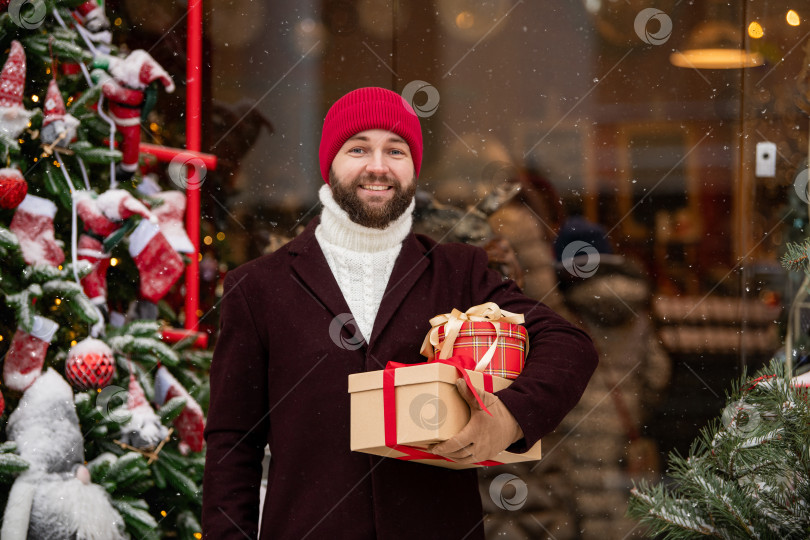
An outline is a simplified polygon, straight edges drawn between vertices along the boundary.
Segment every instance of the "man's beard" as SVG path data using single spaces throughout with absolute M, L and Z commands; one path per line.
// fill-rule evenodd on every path
M 337 179 L 332 170 L 330 170 L 329 177 L 333 198 L 340 208 L 344 210 L 353 222 L 366 227 L 378 229 L 384 229 L 392 222 L 401 216 L 408 208 L 414 196 L 416 189 L 416 176 L 405 191 L 398 180 L 387 176 L 379 177 L 373 177 L 365 175 L 356 178 L 351 183 Z M 374 207 L 369 206 L 360 199 L 357 191 L 360 185 L 374 184 L 375 181 L 391 185 L 395 192 L 393 197 L 382 206 Z

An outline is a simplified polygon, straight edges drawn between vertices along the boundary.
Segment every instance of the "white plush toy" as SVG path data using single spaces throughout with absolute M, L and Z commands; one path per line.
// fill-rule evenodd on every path
M 124 538 L 124 521 L 111 504 L 107 493 L 101 486 L 91 483 L 89 471 L 83 466 L 84 454 L 83 439 L 75 409 L 72 389 L 56 371 L 48 368 L 25 392 L 18 406 L 10 416 L 7 428 L 8 439 L 16 442 L 18 454 L 30 463 L 29 469 L 17 477 L 10 491 L 0 534 L 0 540 L 116 540 Z

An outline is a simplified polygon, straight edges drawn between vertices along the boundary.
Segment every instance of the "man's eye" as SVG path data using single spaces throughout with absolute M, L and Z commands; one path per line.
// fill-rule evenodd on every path
M 404 151 L 398 149 L 394 149 L 390 152 L 393 154 L 399 155 L 403 155 L 405 154 Z
M 348 151 L 351 153 L 362 153 L 363 151 L 363 149 L 359 148 L 353 148 Z

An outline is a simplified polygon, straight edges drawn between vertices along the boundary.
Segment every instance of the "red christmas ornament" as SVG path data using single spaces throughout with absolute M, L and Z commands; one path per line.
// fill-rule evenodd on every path
M 65 368 L 66 376 L 71 385 L 78 390 L 100 389 L 109 384 L 115 374 L 115 362 L 112 350 L 103 341 L 93 338 L 87 338 L 70 349 Z
M 0 171 L 0 208 L 7 209 L 12 209 L 17 207 L 25 197 L 28 189 L 28 185 L 20 171 L 14 168 L 2 168 Z

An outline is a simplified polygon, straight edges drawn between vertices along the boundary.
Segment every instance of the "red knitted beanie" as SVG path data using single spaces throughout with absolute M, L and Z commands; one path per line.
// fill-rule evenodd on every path
M 344 143 L 352 136 L 362 131 L 372 129 L 385 129 L 397 134 L 407 142 L 410 150 L 416 177 L 420 171 L 423 149 L 422 135 L 419 120 L 411 105 L 397 93 L 383 88 L 375 87 L 365 87 L 353 91 L 340 98 L 329 110 L 324 121 L 319 153 L 321 174 L 325 182 L 329 184 L 329 172 L 333 160 Z

